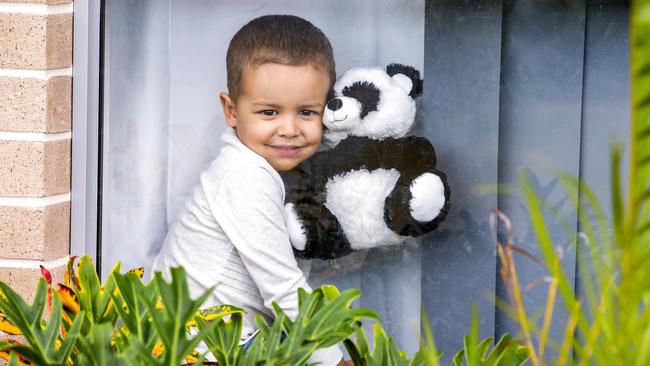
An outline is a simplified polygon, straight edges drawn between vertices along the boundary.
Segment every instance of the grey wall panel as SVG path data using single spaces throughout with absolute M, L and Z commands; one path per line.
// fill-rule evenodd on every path
M 439 349 L 445 354 L 443 364 L 448 363 L 456 350 L 462 348 L 463 336 L 469 328 L 471 303 L 479 305 L 481 336 L 492 336 L 494 327 L 494 305 L 487 297 L 494 292 L 496 267 L 494 240 L 488 226 L 490 209 L 497 206 L 496 194 L 481 195 L 476 192 L 479 186 L 497 184 L 499 82 L 501 39 L 501 1 L 428 1 L 426 9 L 424 91 L 422 106 L 422 124 L 419 129 L 435 146 L 440 169 L 447 173 L 451 191 L 451 211 L 446 221 L 437 231 L 425 237 L 422 255 L 422 301 L 424 309 L 428 314 Z
M 579 172 L 585 17 L 585 4 L 578 1 L 536 1 L 504 0 L 499 143 L 499 183 L 512 185 L 518 191 L 517 175 L 523 170 L 529 171 L 534 188 L 541 200 L 554 246 L 563 253 L 562 263 L 571 282 L 575 272 L 575 257 L 574 244 L 577 221 L 576 211 L 555 178 L 560 171 L 577 176 Z M 515 242 L 529 252 L 541 257 L 523 199 L 516 193 L 499 195 L 499 209 L 507 214 L 513 223 Z M 525 293 L 525 302 L 529 314 L 544 308 L 548 285 L 543 280 L 547 273 L 545 269 L 523 256 L 516 256 L 520 280 L 523 285 L 539 284 Z M 563 306 L 557 303 L 550 334 L 556 340 L 561 339 L 566 319 L 565 312 L 559 311 Z M 518 329 L 504 313 L 497 312 L 497 335 L 507 332 L 514 334 Z M 506 293 L 500 280 L 496 293 L 505 299 Z M 555 209 L 560 215 L 552 214 Z
M 628 30 L 629 4 L 625 1 L 600 1 L 589 1 L 587 9 L 587 23 L 583 101 L 583 121 L 581 162 L 581 178 L 595 191 L 606 211 L 610 212 L 611 201 L 610 196 L 610 143 L 616 142 L 629 142 L 630 114 L 629 98 L 630 98 Z M 622 165 L 623 170 L 627 170 L 627 161 Z
M 607 216 L 611 215 L 610 176 L 610 151 L 612 142 L 621 142 L 628 146 L 630 128 L 630 92 L 628 34 L 629 3 L 625 0 L 617 2 L 599 0 L 587 2 L 587 25 L 585 47 L 585 63 L 583 93 L 583 120 L 580 168 L 580 177 L 597 196 Z M 581 240 L 577 248 L 577 256 L 584 255 L 588 258 L 588 249 L 585 245 L 601 245 L 603 242 L 589 243 Z M 622 177 L 625 183 L 629 151 L 625 152 L 622 168 Z M 576 286 L 579 293 L 584 294 L 584 282 L 581 276 L 577 276 Z M 588 204 L 584 208 L 589 210 Z

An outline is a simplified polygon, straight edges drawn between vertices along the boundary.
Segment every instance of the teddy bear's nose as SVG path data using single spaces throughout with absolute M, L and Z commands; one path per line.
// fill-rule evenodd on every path
M 327 108 L 333 111 L 336 111 L 340 109 L 343 105 L 343 103 L 341 99 L 339 98 L 332 98 L 327 104 Z

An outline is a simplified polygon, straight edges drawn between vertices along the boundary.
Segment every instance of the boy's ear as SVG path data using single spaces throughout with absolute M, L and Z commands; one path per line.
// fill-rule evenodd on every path
M 223 111 L 226 122 L 229 127 L 235 128 L 237 124 L 237 120 L 235 104 L 229 94 L 225 92 L 220 92 L 219 97 Z

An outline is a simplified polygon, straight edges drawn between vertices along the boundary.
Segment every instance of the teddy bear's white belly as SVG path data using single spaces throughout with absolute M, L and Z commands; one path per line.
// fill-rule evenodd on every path
M 406 238 L 397 234 L 388 228 L 384 220 L 384 214 L 385 198 L 389 195 L 400 175 L 398 171 L 394 169 L 389 170 L 379 169 L 371 172 L 367 170 L 352 171 L 340 176 L 335 177 L 329 180 L 326 185 L 326 199 L 325 206 L 336 216 L 344 231 L 353 249 L 362 249 L 380 246 L 393 245 L 402 243 Z

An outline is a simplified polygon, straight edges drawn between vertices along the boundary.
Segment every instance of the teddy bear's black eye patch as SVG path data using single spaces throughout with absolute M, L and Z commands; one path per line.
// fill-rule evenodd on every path
M 361 103 L 362 107 L 360 118 L 364 118 L 370 111 L 376 111 L 380 100 L 380 90 L 371 82 L 363 81 L 365 82 L 356 82 L 349 86 L 347 86 L 342 90 L 342 94 L 347 97 L 353 98 L 357 100 Z

